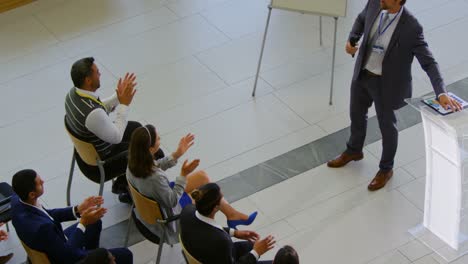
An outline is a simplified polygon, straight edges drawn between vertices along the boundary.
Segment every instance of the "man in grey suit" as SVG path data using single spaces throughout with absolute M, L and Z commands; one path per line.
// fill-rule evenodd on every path
M 351 161 L 361 160 L 364 156 L 362 151 L 366 134 L 368 108 L 374 103 L 381 132 L 383 149 L 378 172 L 367 188 L 372 192 L 384 187 L 393 174 L 394 159 L 398 143 L 398 132 L 395 111 L 405 105 L 404 99 L 412 96 L 412 83 L 411 66 L 415 56 L 429 77 L 440 103 L 444 108 L 461 109 L 460 105 L 446 94 L 445 85 L 438 66 L 424 38 L 423 29 L 417 20 L 404 6 L 406 0 L 369 0 L 363 11 L 359 14 L 352 28 L 346 48 L 346 52 L 353 55 L 360 49 L 356 62 L 351 87 L 350 109 L 351 127 L 351 135 L 347 143 L 347 149 L 341 155 L 326 164 L 330 167 L 335 168 L 344 166 Z M 362 44 L 360 48 L 356 44 L 363 37 Z

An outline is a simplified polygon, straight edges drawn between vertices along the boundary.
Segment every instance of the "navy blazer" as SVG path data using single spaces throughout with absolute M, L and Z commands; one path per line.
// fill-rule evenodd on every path
M 53 220 L 42 211 L 32 206 L 22 203 L 17 195 L 13 195 L 11 204 L 12 206 L 12 222 L 21 241 L 31 248 L 45 253 L 48 257 L 51 263 L 75 263 L 87 255 L 87 251 L 84 249 L 85 241 L 84 232 L 77 228 L 72 233 L 67 239 L 65 236 L 60 222 L 75 220 L 72 207 L 58 209 L 46 210 Z
M 412 76 L 411 72 L 413 59 L 417 58 L 422 68 L 429 77 L 436 95 L 446 92 L 444 82 L 440 72 L 439 67 L 425 41 L 422 27 L 415 17 L 403 6 L 401 16 L 393 34 L 383 60 L 382 71 L 382 81 L 383 89 L 382 93 L 385 103 L 389 103 L 393 109 L 397 109 L 405 105 L 404 99 L 412 97 Z M 380 0 L 369 0 L 364 9 L 356 19 L 348 39 L 359 39 L 363 36 L 354 70 L 353 82 L 357 80 L 363 69 L 368 49 L 368 43 L 372 27 L 381 10 L 380 5 Z

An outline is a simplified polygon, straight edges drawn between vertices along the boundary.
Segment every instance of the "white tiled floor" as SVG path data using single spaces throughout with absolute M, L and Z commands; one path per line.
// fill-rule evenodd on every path
M 1 180 L 10 182 L 14 172 L 23 168 L 35 168 L 46 181 L 43 202 L 50 207 L 65 206 L 65 190 L 72 148 L 63 128 L 63 98 L 72 85 L 69 75 L 70 65 L 78 58 L 94 55 L 102 73 L 101 95 L 111 95 L 118 77 L 128 71 L 137 72 L 138 90 L 130 116 L 135 119 L 155 124 L 161 133 L 164 147 L 168 151 L 174 148 L 180 136 L 188 132 L 196 133 L 196 145 L 186 156 L 190 158 L 199 158 L 213 180 L 219 180 L 343 128 L 349 126 L 348 111 L 349 87 L 354 60 L 343 52 L 343 47 L 355 17 L 365 5 L 365 0 L 348 0 L 348 17 L 338 21 L 337 61 L 333 107 L 328 105 L 332 42 L 332 19 L 324 18 L 324 47 L 318 44 L 318 16 L 273 10 L 256 99 L 250 98 L 267 12 L 268 0 L 41 0 L 0 15 L 0 89 L 4 100 L 0 106 Z M 386 188 L 376 193 L 369 193 L 365 187 L 376 171 L 382 145 L 377 142 L 366 147 L 364 160 L 342 169 L 332 170 L 323 165 L 236 202 L 234 206 L 245 212 L 259 211 L 259 216 L 251 227 L 262 235 L 275 234 L 279 245 L 292 244 L 299 252 L 302 263 L 367 263 L 371 264 L 446 263 L 437 255 L 408 235 L 407 230 L 422 221 L 425 164 L 421 125 L 402 131 L 396 162 L 395 176 Z M 442 69 L 447 84 L 468 77 L 468 54 L 466 50 L 468 18 L 468 0 L 411 0 L 407 5 L 425 27 L 425 35 Z M 105 228 L 127 218 L 128 206 L 119 203 L 107 184 L 105 191 L 105 206 L 110 209 L 104 220 Z M 97 191 L 97 185 L 85 179 L 77 169 L 71 199 L 76 202 Z M 146 241 L 131 247 L 137 263 L 154 263 L 155 246 Z M 1 252 L 15 252 L 14 264 L 26 259 L 14 230 L 9 241 L 0 243 Z M 414 72 L 414 95 L 420 95 L 431 90 L 430 82 L 415 61 Z M 164 249 L 162 263 L 183 263 L 179 246 Z M 466 256 L 453 264 L 467 264 Z M 178 173 L 178 167 L 169 172 L 173 177 Z M 268 253 L 264 258 L 271 258 L 277 249 Z

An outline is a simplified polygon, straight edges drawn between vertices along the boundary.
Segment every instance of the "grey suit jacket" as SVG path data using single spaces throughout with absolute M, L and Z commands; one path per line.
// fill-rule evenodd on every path
M 446 92 L 445 85 L 438 66 L 424 38 L 422 27 L 414 16 L 404 7 L 403 8 L 400 19 L 392 36 L 383 61 L 382 70 L 382 77 L 383 89 L 382 94 L 385 103 L 390 104 L 393 109 L 397 109 L 405 105 L 404 99 L 412 97 L 412 82 L 411 65 L 415 56 L 429 77 L 436 95 Z M 362 39 L 358 56 L 356 61 L 353 78 L 353 82 L 357 80 L 364 66 L 369 46 L 365 44 L 370 40 L 370 32 L 374 22 L 380 12 L 380 0 L 369 0 L 363 11 L 357 17 L 350 34 L 349 38 Z
M 128 167 L 126 173 L 127 180 L 143 195 L 158 202 L 160 206 L 162 214 L 166 217 L 172 216 L 181 212 L 182 209 L 179 202 L 186 186 L 186 178 L 181 176 L 176 177 L 174 189 L 170 187 L 168 177 L 165 171 L 170 168 L 174 167 L 177 163 L 169 156 L 167 156 L 155 162 L 156 167 L 154 173 L 145 178 L 141 178 L 135 177 Z M 179 231 L 176 224 L 163 227 L 160 225 L 153 225 L 149 224 L 142 219 L 139 213 L 135 210 L 137 218 L 151 231 L 158 236 L 161 237 L 165 228 L 166 234 L 166 243 L 173 244 L 177 243 Z

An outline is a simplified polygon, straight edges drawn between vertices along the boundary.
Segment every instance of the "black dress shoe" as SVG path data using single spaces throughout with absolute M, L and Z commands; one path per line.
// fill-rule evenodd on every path
M 128 192 L 124 192 L 119 194 L 118 198 L 121 203 L 132 204 L 133 202 L 131 196 Z
M 9 254 L 4 256 L 0 256 L 0 264 L 4 264 L 8 262 L 13 256 L 15 254 L 11 253 Z
M 112 186 L 112 193 L 117 194 L 128 192 L 128 184 L 125 175 L 124 175 L 116 178 Z

